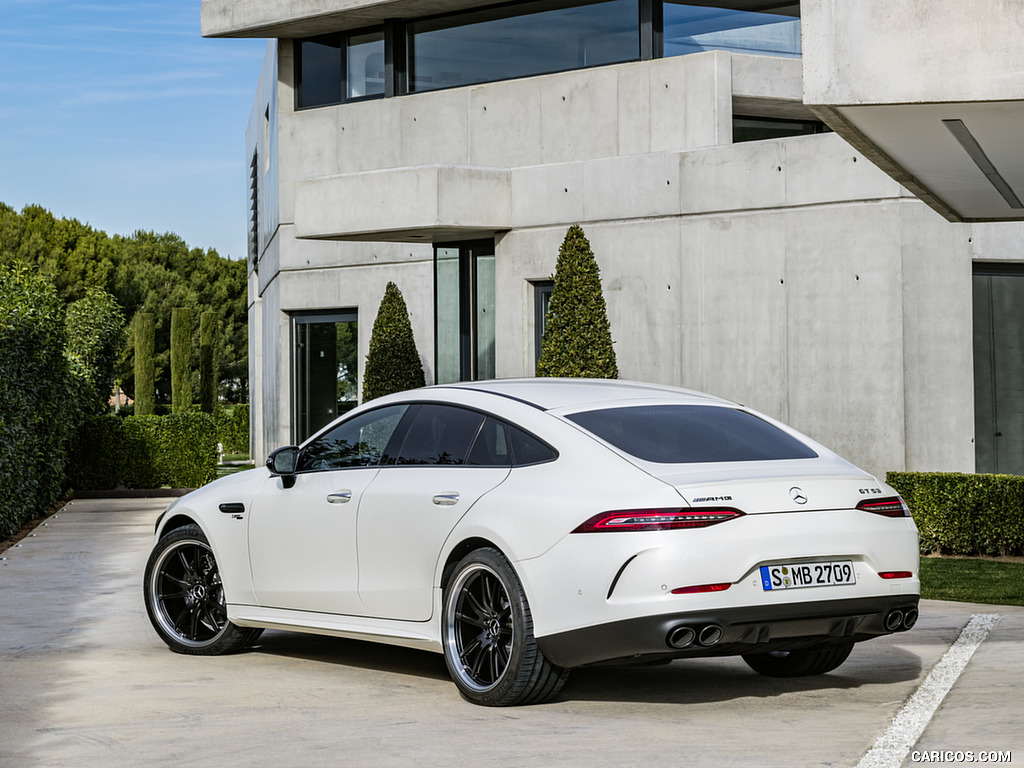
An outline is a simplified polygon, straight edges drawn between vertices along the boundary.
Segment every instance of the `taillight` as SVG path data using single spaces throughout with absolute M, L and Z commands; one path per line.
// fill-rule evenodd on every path
M 900 496 L 888 498 L 867 500 L 863 501 L 857 505 L 857 509 L 893 518 L 906 517 L 911 517 L 909 509 Z
M 603 512 L 591 518 L 576 528 L 572 533 L 583 533 L 668 530 L 702 528 L 728 521 L 743 515 L 739 510 L 724 508 L 716 509 L 668 508 L 666 509 L 649 509 L 623 510 Z
M 909 571 L 888 571 L 884 572 L 879 572 L 879 576 L 883 579 L 889 580 L 894 579 L 899 579 L 912 578 L 913 574 Z

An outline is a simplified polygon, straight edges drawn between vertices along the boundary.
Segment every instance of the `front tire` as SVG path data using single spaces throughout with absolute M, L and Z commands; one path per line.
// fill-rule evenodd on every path
M 747 654 L 742 656 L 743 660 L 755 671 L 764 676 L 786 678 L 824 674 L 838 668 L 849 656 L 853 647 L 852 643 L 826 645 L 823 647 L 789 651 L 779 651 L 756 654 Z
M 455 568 L 445 588 L 442 625 L 445 660 L 451 675 L 462 695 L 471 702 L 486 706 L 505 706 L 541 703 L 558 693 L 568 676 L 568 672 L 548 661 L 541 652 L 533 635 L 532 615 L 522 586 L 512 567 L 500 552 L 490 547 L 471 552 Z
M 192 655 L 215 655 L 239 651 L 255 642 L 263 630 L 240 628 L 228 621 L 222 582 L 213 552 L 202 530 L 193 524 L 169 532 L 157 542 L 148 560 L 144 577 L 144 595 L 147 612 L 156 631 L 173 652 Z

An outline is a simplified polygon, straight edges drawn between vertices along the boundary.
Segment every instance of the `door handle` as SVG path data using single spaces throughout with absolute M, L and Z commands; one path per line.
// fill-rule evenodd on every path
M 435 505 L 446 506 L 450 506 L 456 504 L 460 498 L 460 494 L 457 492 L 446 492 L 435 495 L 432 500 Z
M 334 492 L 327 495 L 327 502 L 334 504 L 340 504 L 350 502 L 353 493 L 349 490 L 342 490 L 340 491 Z

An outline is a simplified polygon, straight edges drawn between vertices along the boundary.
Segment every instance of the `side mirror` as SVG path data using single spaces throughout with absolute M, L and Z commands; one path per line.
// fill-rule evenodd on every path
M 291 488 L 295 483 L 295 475 L 300 449 L 296 446 L 286 446 L 276 450 L 269 455 L 266 463 L 267 467 L 273 475 L 282 477 L 282 481 L 285 488 Z

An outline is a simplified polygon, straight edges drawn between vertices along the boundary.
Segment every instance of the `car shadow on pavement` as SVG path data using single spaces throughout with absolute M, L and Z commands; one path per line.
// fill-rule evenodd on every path
M 881 652 L 867 648 L 854 650 L 854 656 L 836 671 L 823 675 L 799 678 L 768 678 L 755 673 L 738 657 L 677 660 L 664 664 L 607 663 L 573 670 L 565 687 L 551 702 L 582 701 L 688 704 L 710 703 L 750 698 L 769 698 L 784 695 L 853 689 L 870 685 L 882 685 L 916 680 L 922 672 L 921 659 L 909 650 L 890 647 Z M 449 679 L 443 657 L 436 653 L 349 639 L 267 630 L 250 653 L 311 661 L 379 673 L 383 676 L 394 674 L 436 681 Z
M 869 685 L 881 685 L 916 680 L 921 674 L 921 659 L 912 652 L 901 649 L 889 649 L 873 659 L 851 660 L 831 673 L 807 677 L 789 678 L 769 678 L 755 673 L 738 657 L 677 660 L 665 665 L 602 665 L 574 670 L 560 698 L 593 701 L 687 704 L 711 703 L 748 698 L 770 698 L 782 695 L 853 689 Z

